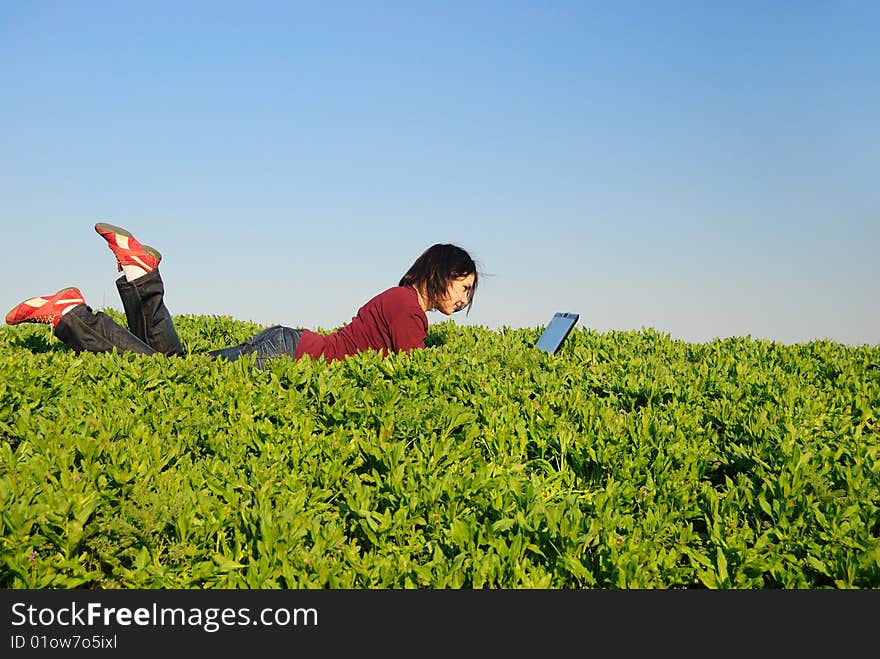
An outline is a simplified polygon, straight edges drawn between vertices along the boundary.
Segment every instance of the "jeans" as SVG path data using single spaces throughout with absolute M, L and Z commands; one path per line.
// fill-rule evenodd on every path
M 150 355 L 159 353 L 171 356 L 185 354 L 170 314 L 164 303 L 164 286 L 158 268 L 130 283 L 123 275 L 116 281 L 129 329 L 124 328 L 102 311 L 96 312 L 84 304 L 75 307 L 61 317 L 54 330 L 55 336 L 75 351 L 99 353 L 113 351 Z M 233 361 L 246 354 L 255 354 L 257 368 L 263 368 L 269 359 L 279 356 L 295 357 L 301 331 L 278 325 L 264 330 L 236 346 L 212 351 L 207 354 L 214 358 L 222 357 Z
M 243 355 L 252 354 L 256 355 L 255 365 L 262 370 L 270 359 L 281 356 L 295 358 L 297 347 L 302 330 L 276 325 L 262 331 L 236 346 L 212 351 L 207 354 L 215 358 L 225 358 L 233 362 Z
M 120 352 L 129 352 L 148 355 L 159 353 L 167 355 L 183 355 L 184 352 L 169 312 L 164 303 L 164 286 L 159 271 L 155 270 L 129 283 L 123 275 L 115 282 L 122 301 L 129 329 L 125 329 L 103 312 L 95 312 L 87 305 L 78 305 L 62 316 L 54 330 L 55 336 L 77 352 L 87 351 L 96 353 L 109 352 L 115 348 Z

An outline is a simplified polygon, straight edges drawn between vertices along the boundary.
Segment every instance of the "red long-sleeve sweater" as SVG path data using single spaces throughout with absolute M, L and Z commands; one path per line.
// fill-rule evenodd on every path
M 329 362 L 370 348 L 385 354 L 391 352 L 407 352 L 418 347 L 423 349 L 428 327 L 428 320 L 425 312 L 420 306 L 417 293 L 413 288 L 396 286 L 383 291 L 364 304 L 349 323 L 331 333 L 324 335 L 306 329 L 302 330 L 296 353 L 296 359 L 308 354 L 316 359 L 322 356 Z

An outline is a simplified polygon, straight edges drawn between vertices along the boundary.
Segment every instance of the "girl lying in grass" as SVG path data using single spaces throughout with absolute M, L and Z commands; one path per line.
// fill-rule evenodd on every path
M 243 355 L 254 354 L 257 366 L 262 368 L 267 360 L 282 356 L 297 359 L 306 356 L 334 361 L 365 350 L 374 350 L 384 354 L 424 348 L 428 325 L 426 311 L 435 310 L 447 316 L 471 306 L 478 281 L 478 272 L 474 261 L 464 249 L 451 244 L 435 244 L 424 251 L 401 278 L 397 286 L 390 287 L 367 301 L 349 323 L 326 335 L 306 329 L 276 325 L 260 332 L 238 345 L 208 352 L 211 357 L 235 360 Z M 99 222 L 94 228 L 107 242 L 117 261 L 117 270 L 124 274 L 116 281 L 129 329 L 124 328 L 103 312 L 94 310 L 86 304 L 82 293 L 75 287 L 64 288 L 53 295 L 30 298 L 16 305 L 6 316 L 8 326 L 31 321 L 52 325 L 54 335 L 73 350 L 98 353 L 113 351 L 150 354 L 180 355 L 184 353 L 170 314 L 164 303 L 164 286 L 158 267 L 162 257 L 156 249 L 140 243 L 127 229 Z

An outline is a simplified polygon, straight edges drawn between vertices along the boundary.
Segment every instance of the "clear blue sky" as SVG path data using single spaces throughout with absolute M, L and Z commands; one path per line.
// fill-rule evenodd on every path
M 101 221 L 122 225 L 161 251 L 171 313 L 218 314 L 265 323 L 330 329 L 348 322 L 362 303 L 397 280 L 421 251 L 434 242 L 454 242 L 469 250 L 485 271 L 472 312 L 453 321 L 495 328 L 543 326 L 556 310 L 580 312 L 579 326 L 603 331 L 651 328 L 691 342 L 746 335 L 789 343 L 825 338 L 853 345 L 880 343 L 880 295 L 880 2 L 529 1 L 285 2 L 151 2 L 3 0 L 0 7 L 0 213 L 5 235 L 0 295 L 5 311 L 26 297 L 78 285 L 92 306 L 119 308 L 112 255 L 91 227 Z

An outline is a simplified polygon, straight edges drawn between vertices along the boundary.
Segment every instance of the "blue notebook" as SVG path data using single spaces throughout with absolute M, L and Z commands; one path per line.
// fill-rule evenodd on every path
M 535 345 L 537 348 L 552 354 L 557 352 L 573 328 L 579 317 L 579 314 L 566 312 L 556 312 Z

